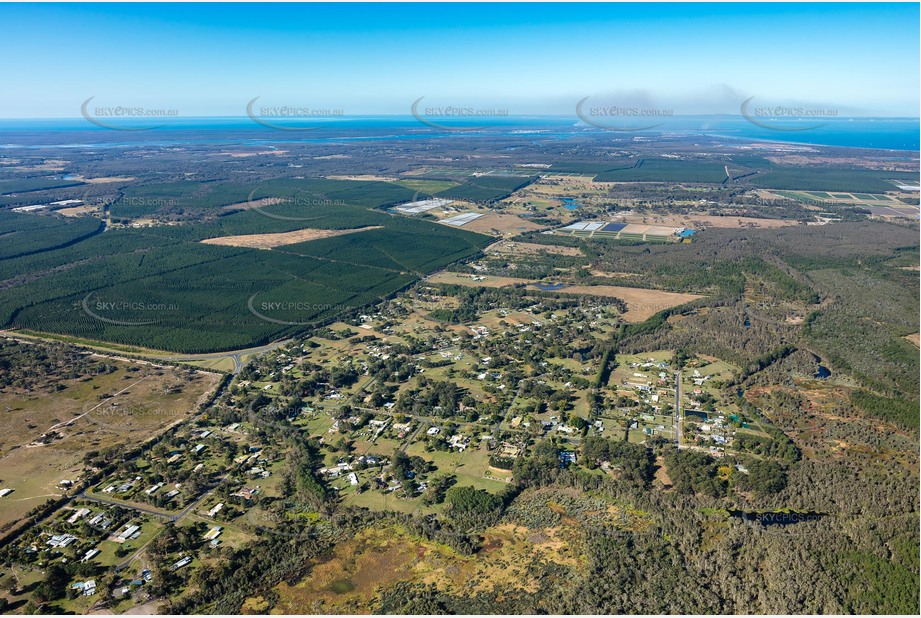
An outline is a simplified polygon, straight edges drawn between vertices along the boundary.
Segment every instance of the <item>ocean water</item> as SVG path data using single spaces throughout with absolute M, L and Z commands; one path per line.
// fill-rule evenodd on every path
M 161 146 L 218 143 L 281 144 L 294 142 L 321 143 L 378 140 L 433 139 L 520 138 L 524 143 L 539 140 L 564 140 L 578 136 L 593 135 L 619 141 L 648 140 L 660 138 L 703 138 L 739 141 L 831 146 L 917 152 L 921 147 L 919 118 L 840 118 L 805 120 L 759 118 L 760 127 L 740 116 L 722 115 L 718 116 L 677 116 L 664 119 L 653 129 L 645 129 L 639 124 L 619 123 L 606 129 L 588 124 L 575 117 L 555 116 L 506 117 L 451 122 L 449 128 L 430 127 L 409 116 L 344 117 L 319 121 L 280 121 L 276 124 L 296 130 L 280 130 L 263 126 L 246 117 L 186 118 L 153 119 L 149 121 L 132 120 L 118 126 L 142 130 L 120 131 L 97 126 L 84 119 L 0 119 L 0 148 L 30 148 L 59 147 L 63 148 Z M 893 153 L 896 159 L 906 156 Z

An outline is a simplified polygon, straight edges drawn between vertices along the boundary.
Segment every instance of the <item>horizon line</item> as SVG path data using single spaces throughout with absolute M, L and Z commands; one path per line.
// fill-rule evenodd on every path
M 380 118 L 409 119 L 418 120 L 412 113 L 402 114 L 369 113 L 367 114 L 347 114 L 332 116 L 301 117 L 267 116 L 261 117 L 278 121 L 299 122 L 303 121 L 318 122 L 330 122 L 343 119 Z M 550 119 L 579 119 L 577 114 L 512 114 L 497 116 L 447 116 L 443 119 L 459 122 L 488 122 L 500 119 L 525 119 L 529 118 Z M 116 117 L 120 120 L 141 121 L 159 121 L 193 119 L 212 119 L 253 120 L 249 115 L 192 115 L 176 116 L 172 115 L 150 116 L 128 116 Z M 859 119 L 890 119 L 921 120 L 921 116 L 889 115 L 839 115 L 815 117 L 807 116 L 785 118 L 790 121 L 803 120 L 814 121 L 819 118 L 823 121 Z M 746 119 L 742 113 L 723 113 L 695 114 L 676 114 L 653 116 L 657 119 L 664 120 L 674 118 L 710 118 L 717 117 Z M 55 120 L 87 120 L 82 115 L 60 117 L 34 116 L 12 117 L 0 117 L 0 121 Z M 626 116 L 623 118 L 640 120 L 647 117 Z M 777 118 L 783 118 L 782 114 Z

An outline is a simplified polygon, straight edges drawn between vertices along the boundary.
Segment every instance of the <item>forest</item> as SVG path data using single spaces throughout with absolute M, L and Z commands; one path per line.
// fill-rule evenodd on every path
M 413 194 L 407 189 L 384 183 L 309 181 L 299 188 L 285 184 L 287 192 L 305 191 L 312 195 L 321 187 L 327 197 L 295 198 L 260 209 L 231 212 L 210 220 L 148 229 L 116 228 L 99 235 L 103 224 L 97 219 L 0 213 L 0 224 L 10 239 L 0 256 L 0 324 L 4 326 L 180 352 L 195 352 L 241 348 L 263 344 L 377 302 L 403 289 L 420 276 L 478 252 L 488 241 L 488 237 L 420 220 L 401 217 L 370 209 Z M 227 235 L 289 231 L 307 226 L 322 229 L 376 227 L 360 233 L 279 247 L 269 251 L 200 244 L 199 240 Z M 266 312 L 257 310 L 260 306 L 283 307 Z M 275 196 L 271 186 L 257 189 Z

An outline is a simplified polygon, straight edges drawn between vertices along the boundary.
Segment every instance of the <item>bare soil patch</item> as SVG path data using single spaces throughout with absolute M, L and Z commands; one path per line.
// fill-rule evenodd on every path
M 632 322 L 639 322 L 644 321 L 660 311 L 701 298 L 700 295 L 677 293 L 658 290 L 605 285 L 587 286 L 574 285 L 558 290 L 563 293 L 578 294 L 618 298 L 627 303 L 628 311 L 623 315 L 626 320 Z
M 516 234 L 543 229 L 543 226 L 537 224 L 517 216 L 512 215 L 486 214 L 461 227 L 461 229 L 475 232 L 499 234 Z
M 327 179 L 334 180 L 357 181 L 368 181 L 389 182 L 393 182 L 399 180 L 399 178 L 369 174 L 367 175 L 334 175 L 326 176 Z
M 343 235 L 380 228 L 380 226 L 372 226 L 363 228 L 340 230 L 305 229 L 282 233 L 257 234 L 219 237 L 200 241 L 205 244 L 261 249 L 270 249 L 276 247 Z

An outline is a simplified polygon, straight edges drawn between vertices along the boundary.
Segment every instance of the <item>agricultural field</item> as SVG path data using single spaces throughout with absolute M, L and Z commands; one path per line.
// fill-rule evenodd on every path
M 506 237 L 516 236 L 520 234 L 543 229 L 543 226 L 514 215 L 500 214 L 485 214 L 462 226 L 467 231 Z
M 294 197 L 270 206 L 233 212 L 210 222 L 147 228 L 148 232 L 117 228 L 93 237 L 102 224 L 95 218 L 54 219 L 29 215 L 0 214 L 0 223 L 15 233 L 17 240 L 7 258 L 0 261 L 0 279 L 10 283 L 30 272 L 28 282 L 0 290 L 0 318 L 4 326 L 178 352 L 200 352 L 251 347 L 286 337 L 307 325 L 322 322 L 393 294 L 421 275 L 477 253 L 490 240 L 485 236 L 367 209 L 390 201 L 387 194 L 411 196 L 409 189 L 393 186 L 376 199 L 372 195 L 387 183 L 316 181 L 304 186 L 326 188 L 330 197 L 307 202 Z M 233 237 L 260 235 L 260 247 L 280 242 L 289 243 L 266 250 L 201 243 L 244 244 Z M 49 246 L 44 221 L 71 235 Z M 328 237 L 297 243 L 305 227 Z M 336 236 L 334 232 L 367 227 L 360 235 Z M 269 194 L 275 186 L 270 183 L 258 190 Z M 41 225 L 31 231 L 25 228 L 37 220 Z M 227 279 L 225 272 L 234 272 L 235 280 Z
M 764 192 L 768 198 L 783 198 L 800 201 L 815 208 L 830 207 L 840 208 L 849 206 L 862 209 L 874 216 L 900 218 L 919 218 L 919 206 L 906 204 L 897 195 L 883 194 L 849 193 L 834 193 L 811 191 L 776 191 Z
M 553 231 L 557 234 L 590 239 L 604 239 L 649 242 L 677 242 L 694 233 L 694 229 L 689 231 L 678 228 L 636 223 L 623 223 L 604 221 L 581 221 Z

